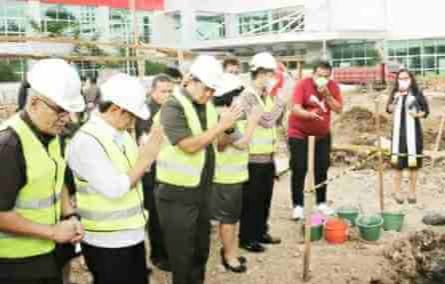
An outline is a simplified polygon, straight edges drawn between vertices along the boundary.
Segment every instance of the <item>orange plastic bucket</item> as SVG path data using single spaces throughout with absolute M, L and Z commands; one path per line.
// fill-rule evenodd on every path
M 339 244 L 343 243 L 347 240 L 348 234 L 348 226 L 346 222 L 341 219 L 335 218 L 329 218 L 325 224 L 325 238 L 328 243 L 333 244 Z

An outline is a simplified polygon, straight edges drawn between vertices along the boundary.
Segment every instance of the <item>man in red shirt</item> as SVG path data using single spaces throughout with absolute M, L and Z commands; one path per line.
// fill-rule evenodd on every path
M 292 198 L 294 208 L 292 216 L 295 219 L 301 219 L 304 215 L 303 207 L 304 197 L 303 193 L 304 187 L 304 183 L 307 170 L 307 155 L 308 141 L 307 137 L 312 136 L 316 136 L 315 157 L 315 183 L 319 184 L 327 179 L 327 174 L 330 164 L 331 138 L 330 130 L 331 120 L 331 111 L 338 113 L 342 112 L 343 103 L 338 84 L 330 79 L 332 68 L 328 62 L 320 62 L 315 65 L 313 76 L 302 80 L 298 82 L 294 90 L 292 112 L 289 118 L 289 128 L 288 133 L 291 156 L 290 163 L 292 174 L 291 180 Z M 317 190 L 316 201 L 318 210 L 325 214 L 330 215 L 334 211 L 326 205 L 326 185 Z

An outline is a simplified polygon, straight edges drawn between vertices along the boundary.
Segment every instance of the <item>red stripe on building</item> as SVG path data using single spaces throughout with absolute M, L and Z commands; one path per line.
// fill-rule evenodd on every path
M 46 3 L 51 3 L 69 5 L 79 5 L 83 6 L 87 5 L 92 6 L 107 6 L 113 8 L 122 8 L 129 9 L 129 0 L 41 0 L 41 2 Z M 147 10 L 149 11 L 154 10 L 164 10 L 164 0 L 135 0 L 136 4 L 136 10 Z

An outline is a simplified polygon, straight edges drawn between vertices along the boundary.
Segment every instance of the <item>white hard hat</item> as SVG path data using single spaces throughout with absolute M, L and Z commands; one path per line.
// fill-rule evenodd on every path
M 139 79 L 122 73 L 114 75 L 106 81 L 100 86 L 100 89 L 103 101 L 111 102 L 125 110 L 130 112 L 141 119 L 146 120 L 151 116 L 146 101 L 146 91 Z
M 269 53 L 267 52 L 263 52 L 255 55 L 252 59 L 249 64 L 250 68 L 251 71 L 255 71 L 260 68 L 271 70 L 275 70 L 278 67 L 276 59 Z
M 82 112 L 85 108 L 85 101 L 81 94 L 81 83 L 79 75 L 74 67 L 70 66 L 67 62 L 61 59 L 45 59 L 39 61 L 33 65 L 31 69 L 27 74 L 27 79 L 32 89 L 38 93 L 48 98 L 68 112 Z
M 215 57 L 206 55 L 202 55 L 197 58 L 192 64 L 189 71 L 191 75 L 192 75 L 198 79 L 208 87 L 214 89 L 218 89 L 219 83 L 223 74 L 223 70 L 222 65 Z
M 220 80 L 219 87 L 216 91 L 215 96 L 221 96 L 232 91 L 239 89 L 243 87 L 243 83 L 239 76 L 234 75 L 229 73 L 224 73 L 221 78 Z

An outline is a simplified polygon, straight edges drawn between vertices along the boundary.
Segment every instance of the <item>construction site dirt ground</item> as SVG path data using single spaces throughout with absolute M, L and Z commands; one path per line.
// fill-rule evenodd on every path
M 437 163 L 433 169 L 431 163 L 427 161 L 419 174 L 418 187 L 418 201 L 416 205 L 398 205 L 391 199 L 391 171 L 386 167 L 384 176 L 385 206 L 390 211 L 406 210 L 405 222 L 402 232 L 383 232 L 379 241 L 372 243 L 361 241 L 355 228 L 350 230 L 350 238 L 346 243 L 339 245 L 331 245 L 322 240 L 312 243 L 312 252 L 310 270 L 311 279 L 308 283 L 318 284 L 367 283 L 381 284 L 398 283 L 426 283 L 417 278 L 416 264 L 411 254 L 415 253 L 408 240 L 414 232 L 429 229 L 436 231 L 440 240 L 435 243 L 439 247 L 433 251 L 445 254 L 445 242 L 441 238 L 441 232 L 445 233 L 445 228 L 422 225 L 422 217 L 427 213 L 445 208 L 445 167 L 443 162 Z M 248 284 L 281 284 L 302 283 L 303 255 L 304 246 L 300 223 L 291 220 L 290 177 L 288 172 L 275 183 L 271 220 L 271 233 L 282 238 L 282 244 L 267 247 L 267 253 L 255 254 L 240 251 L 248 260 L 248 272 L 244 274 L 236 274 L 225 272 L 220 263 L 219 254 L 220 243 L 215 232 L 212 232 L 212 240 L 211 255 L 208 263 L 207 284 L 239 283 Z M 346 205 L 360 206 L 364 213 L 379 213 L 378 179 L 376 171 L 370 166 L 352 172 L 329 184 L 328 198 L 334 208 Z M 376 141 L 372 114 L 368 114 L 374 110 L 373 98 L 365 94 L 345 94 L 345 109 L 343 115 L 334 117 L 333 135 L 334 143 L 353 144 L 358 141 L 368 145 Z M 428 98 L 431 108 L 431 116 L 423 122 L 425 137 L 425 150 L 432 150 L 441 117 L 445 109 L 445 96 L 435 95 Z M 86 273 L 81 261 L 75 260 L 72 281 L 79 284 L 89 284 L 92 278 Z M 151 283 L 170 284 L 170 275 L 154 268 L 151 277 Z M 331 177 L 342 171 L 347 165 L 335 160 L 330 172 Z M 384 135 L 389 138 L 390 118 L 383 113 Z M 387 97 L 382 95 L 382 108 Z M 349 164 L 358 160 L 349 159 Z M 406 190 L 407 183 L 403 185 Z

